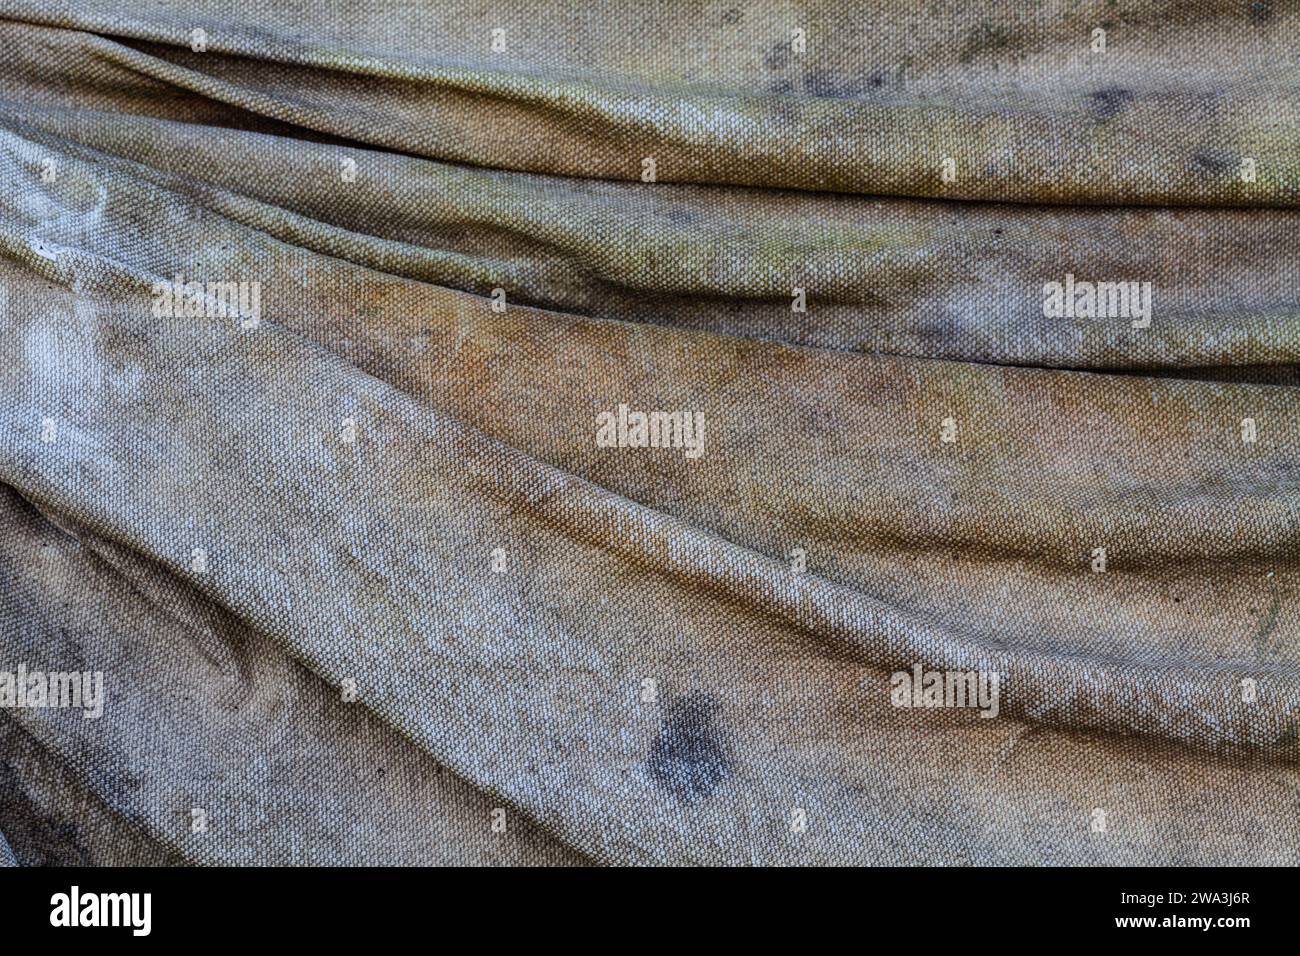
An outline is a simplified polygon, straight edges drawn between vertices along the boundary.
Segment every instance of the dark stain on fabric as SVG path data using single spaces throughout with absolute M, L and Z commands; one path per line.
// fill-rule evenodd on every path
M 1275 590 L 1272 595 L 1269 606 L 1257 621 L 1258 628 L 1254 637 L 1257 659 L 1270 659 L 1275 657 L 1281 652 L 1283 643 L 1280 638 L 1275 640 L 1271 639 L 1276 628 L 1283 600 L 1287 596 L 1286 592 L 1282 592 Z
M 1136 98 L 1134 93 L 1130 90 L 1122 87 L 1113 86 L 1100 89 L 1089 94 L 1090 110 L 1095 117 L 1103 121 L 1108 120 L 1122 112 Z
M 60 819 L 47 813 L 25 794 L 18 771 L 6 763 L 0 761 L 0 832 L 4 833 L 14 853 L 23 864 L 34 866 L 83 866 L 92 864 L 92 854 L 84 843 L 78 826 L 72 820 Z
M 1259 0 L 1250 4 L 1249 9 L 1249 17 L 1254 23 L 1261 24 L 1269 22 L 1272 20 L 1274 13 L 1272 0 Z
M 971 63 L 976 56 L 989 51 L 1002 50 L 1012 47 L 1013 37 L 1010 31 L 985 21 L 969 33 L 958 57 L 960 63 L 964 64 Z
M 1232 158 L 1220 153 L 1203 150 L 1195 153 L 1192 158 L 1194 163 L 1203 170 L 1216 175 L 1225 173 L 1236 165 Z
M 718 722 L 721 706 L 713 695 L 697 691 L 668 703 L 660 732 L 652 744 L 647 763 L 648 771 L 657 784 L 679 799 L 688 800 L 710 796 L 734 771 L 734 762 L 723 731 Z
M 681 206 L 677 206 L 668 208 L 666 215 L 669 221 L 676 225 L 698 225 L 701 221 L 700 216 L 689 208 Z
M 788 66 L 792 53 L 791 47 L 787 41 L 779 41 L 768 50 L 764 57 L 764 63 L 767 69 L 775 71 L 782 71 Z
M 829 98 L 844 99 L 853 97 L 853 90 L 833 74 L 820 70 L 808 70 L 805 76 L 806 91 L 819 98 Z
M 1300 714 L 1292 713 L 1287 718 L 1283 731 L 1276 741 L 1276 746 L 1288 751 L 1292 751 L 1300 740 Z

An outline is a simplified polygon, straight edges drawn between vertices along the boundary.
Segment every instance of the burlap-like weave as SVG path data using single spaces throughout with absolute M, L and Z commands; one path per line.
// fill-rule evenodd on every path
M 0 0 L 0 670 L 103 672 L 103 716 L 60 707 L 0 707 L 0 862 L 134 864 L 1290 864 L 1300 863 L 1300 4 L 1293 2 L 591 3 Z M 699 416 L 702 447 L 607 447 L 598 417 L 621 409 Z M 895 674 L 997 674 L 999 708 L 897 706 Z M 1148 284 L 1151 315 L 1051 314 L 1044 286 L 1067 281 Z M 258 314 L 167 314 L 159 298 L 175 281 L 256 286 Z

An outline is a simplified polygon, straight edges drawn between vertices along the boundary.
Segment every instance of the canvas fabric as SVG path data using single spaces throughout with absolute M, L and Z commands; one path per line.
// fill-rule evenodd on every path
M 0 858 L 28 864 L 413 865 L 1295 864 L 1300 861 L 1300 95 L 1300 4 L 1287 2 L 903 3 L 580 3 L 0 0 L 0 667 L 104 673 L 103 717 L 53 707 L 0 709 Z M 1045 315 L 1043 286 L 1066 277 L 1152 284 L 1152 321 Z M 620 407 L 702 415 L 703 453 L 598 444 L 596 416 Z M 915 669 L 999 674 L 1000 709 L 897 707 L 894 675 Z M 158 315 L 158 282 L 256 282 L 261 317 Z

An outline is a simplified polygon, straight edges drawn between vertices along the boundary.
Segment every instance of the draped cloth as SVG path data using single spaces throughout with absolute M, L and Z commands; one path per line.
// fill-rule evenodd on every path
M 0 861 L 76 864 L 1295 864 L 1300 861 L 1300 4 L 1283 0 L 1110 0 L 1029 4 L 755 0 L 680 3 L 141 0 L 0 0 L 0 671 L 102 673 L 103 714 L 59 706 L 0 706 Z M 997 708 L 899 700 L 911 676 L 996 677 Z M 699 422 L 695 446 L 641 447 L 628 420 Z M 1132 316 L 1102 294 L 1132 290 Z

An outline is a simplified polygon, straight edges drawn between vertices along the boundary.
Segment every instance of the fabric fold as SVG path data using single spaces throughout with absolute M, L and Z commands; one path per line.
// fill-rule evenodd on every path
M 915 11 L 904 5 L 693 5 L 670 18 L 686 43 L 665 43 L 659 16 L 623 14 L 618 38 L 579 5 L 549 1 L 524 19 L 477 5 L 344 4 L 330 27 L 302 33 L 288 4 L 245 11 L 160 0 L 123 15 L 97 0 L 0 3 L 0 664 L 8 790 L 39 765 L 62 766 L 67 785 L 45 792 L 52 829 L 75 817 L 74 791 L 92 808 L 50 855 L 213 864 L 1295 864 L 1300 847 L 1300 605 L 1300 436 L 1295 99 L 1294 5 L 1123 3 Z M 4 697 L 7 671 L 100 671 L 107 693 L 103 717 Z M 33 830 L 14 855 L 35 859 Z
M 935 664 L 1005 670 L 1007 713 L 1083 729 L 1138 730 L 1216 749 L 1226 744 L 1291 753 L 1285 722 L 1295 671 L 1249 674 L 1268 689 L 1255 709 L 1232 704 L 1239 673 L 1170 676 L 1166 667 L 1140 670 L 963 647 L 933 630 L 809 575 L 802 577 L 567 477 L 426 411 L 267 323 L 250 335 L 229 324 L 144 326 L 126 301 L 97 312 L 79 356 L 116 370 L 91 402 L 80 401 L 32 367 L 13 369 L 10 394 L 25 394 L 28 411 L 7 415 L 4 478 L 44 505 L 73 514 L 183 573 L 194 546 L 209 552 L 207 568 L 190 579 L 281 642 L 337 685 L 351 678 L 376 708 L 455 770 L 504 793 L 581 847 L 608 847 L 611 801 L 634 801 L 644 807 L 640 853 L 684 853 L 700 820 L 649 770 L 624 776 L 592 775 L 593 766 L 630 767 L 654 748 L 644 718 L 624 697 L 674 659 L 734 668 L 732 653 L 717 657 L 717 632 L 691 594 L 722 593 L 746 645 L 763 639 L 764 652 L 738 652 L 761 667 L 779 646 L 809 651 L 787 628 L 811 629 L 842 644 L 828 648 L 825 666 L 857 682 L 888 678 L 839 664 L 847 651 L 873 647 L 883 664 L 907 657 Z M 143 400 L 156 410 L 185 403 L 186 427 L 162 444 L 149 440 L 130 404 Z M 764 775 L 821 789 L 845 785 L 798 766 L 813 755 L 776 751 Z M 52 445 L 45 465 L 32 422 L 41 406 L 59 408 L 69 441 Z M 331 449 L 330 434 L 340 409 L 361 416 L 368 437 L 361 449 Z M 202 492 L 202 520 L 142 507 L 150 499 L 179 501 Z M 493 576 L 486 559 L 493 542 L 508 543 L 521 571 L 515 576 Z M 588 644 L 581 633 L 626 633 L 629 618 L 650 630 L 631 645 Z M 487 753 L 473 745 L 475 728 L 489 727 L 520 749 Z M 314 389 L 287 388 L 258 369 L 295 369 Z M 657 572 L 609 590 L 628 560 Z M 86 279 L 91 261 L 68 252 L 59 264 Z M 676 622 L 667 634 L 632 610 L 653 607 L 659 620 Z M 218 434 L 234 444 L 214 459 L 207 441 Z M 106 446 L 136 449 L 129 463 L 106 455 Z M 464 552 L 476 542 L 478 571 L 466 573 Z M 857 703 L 887 705 L 888 695 L 878 689 Z M 527 599 L 531 593 L 566 595 L 562 604 Z M 733 691 L 746 682 L 734 675 L 716 682 Z M 459 619 L 441 618 L 437 607 L 458 607 Z M 277 427 L 250 427 L 250 414 Z M 130 346 L 144 332 L 151 347 Z M 663 846 L 665 825 L 678 836 Z M 555 526 L 574 534 L 557 540 Z
M 943 206 L 916 202 L 740 193 L 735 190 L 588 184 L 475 170 L 254 134 L 233 138 L 211 128 L 83 112 L 29 111 L 11 104 L 5 111 L 25 142 L 11 154 L 19 169 L 49 153 L 118 168 L 128 179 L 123 188 L 140 202 L 160 203 L 159 189 L 285 242 L 369 268 L 489 297 L 499 287 L 508 301 L 571 313 L 836 349 L 1002 364 L 1105 370 L 1214 369 L 1209 376 L 1286 381 L 1300 365 L 1300 291 L 1295 243 L 1299 214 L 1278 210 L 1026 210 L 990 205 Z M 1124 318 L 1046 315 L 1043 288 L 1067 275 L 1148 284 L 1152 314 L 1143 329 Z M 360 178 L 348 184 L 338 178 L 343 160 L 353 162 Z M 174 223 L 173 230 L 197 235 L 201 222 Z M 203 161 L 216 150 L 226 158 L 217 168 Z M 794 312 L 792 294 L 802 292 L 804 311 Z M 243 172 L 266 169 L 254 185 Z
M 1184 17 L 1191 55 L 1235 41 L 1255 52 L 1248 68 L 1230 73 L 1173 68 L 1162 79 L 1133 73 L 1130 50 L 1148 48 L 1160 31 L 1159 2 L 1124 25 L 1086 9 L 1069 16 L 1075 32 L 1059 33 L 1062 14 L 1011 10 L 970 23 L 963 38 L 948 24 L 926 49 L 929 70 L 911 78 L 907 65 L 883 66 L 867 77 L 818 55 L 794 53 L 792 31 L 842 30 L 833 4 L 809 4 L 755 30 L 741 76 L 723 68 L 709 77 L 670 77 L 625 61 L 618 72 L 580 67 L 591 59 L 575 52 L 600 46 L 600 36 L 570 36 L 571 58 L 556 64 L 554 48 L 533 62 L 524 51 L 538 41 L 535 32 L 516 33 L 519 54 L 494 57 L 492 30 L 511 31 L 467 7 L 458 21 L 444 9 L 435 31 L 411 33 L 401 58 L 360 48 L 313 47 L 290 35 L 213 23 L 202 7 L 176 6 L 169 20 L 123 20 L 93 6 L 60 16 L 58 6 L 9 0 L 0 15 L 61 30 L 50 42 L 74 44 L 68 56 L 94 65 L 91 76 L 130 72 L 311 130 L 425 157 L 517 171 L 603 179 L 725 184 L 869 194 L 1019 202 L 1248 206 L 1295 206 L 1300 106 L 1295 84 L 1297 12 L 1289 5 L 1260 20 L 1227 3 L 1205 18 Z M 1104 20 L 1132 45 L 1123 53 L 1094 55 L 1090 37 Z M 902 45 L 911 26 L 900 3 L 899 20 L 880 24 Z M 689 31 L 692 19 L 726 12 L 707 4 L 678 26 Z M 420 15 L 376 4 L 403 20 Z M 573 7 L 552 3 L 558 21 Z M 802 73 L 799 90 L 786 73 Z
M 48 525 L 12 491 L 3 491 L 3 567 L 13 590 L 0 615 L 4 653 L 54 668 L 72 664 L 104 670 L 106 701 L 102 717 L 86 721 L 78 711 L 16 712 L 19 722 L 80 768 L 105 803 L 172 854 L 209 865 L 406 864 L 574 865 L 586 861 L 537 829 L 513 807 L 493 803 L 383 726 L 354 694 L 326 687 L 265 640 L 138 555 L 59 520 Z M 92 630 L 63 597 L 73 591 L 98 613 Z M 505 825 L 494 831 L 494 810 Z

